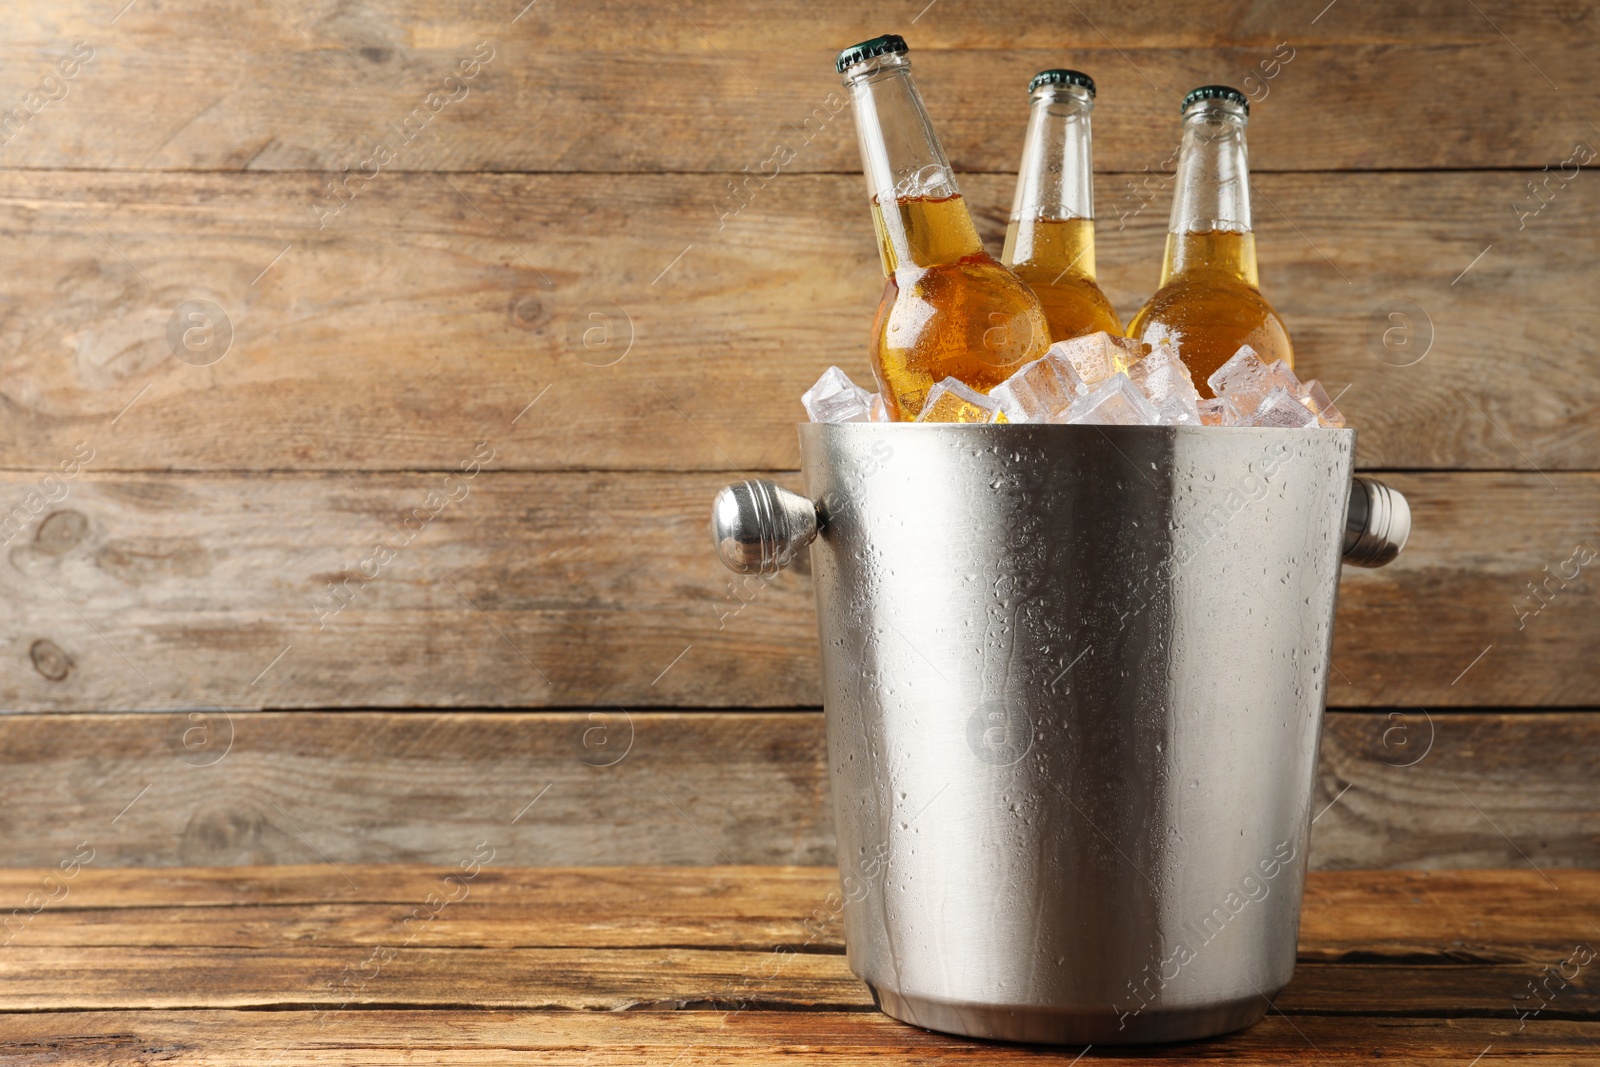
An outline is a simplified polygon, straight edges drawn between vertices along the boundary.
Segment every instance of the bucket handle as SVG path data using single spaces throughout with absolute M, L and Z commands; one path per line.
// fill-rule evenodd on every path
M 1352 484 L 1343 543 L 1343 559 L 1345 563 L 1364 568 L 1382 567 L 1393 561 L 1404 548 L 1411 529 L 1411 516 L 1408 503 L 1400 492 L 1380 481 L 1369 477 L 1355 477 Z
M 808 499 L 767 480 L 748 480 L 729 485 L 718 493 L 712 508 L 712 534 L 719 558 L 731 571 L 773 577 L 818 536 L 819 522 L 816 506 Z M 1409 537 L 1411 522 L 1409 505 L 1402 494 L 1377 479 L 1358 477 L 1353 480 L 1343 542 L 1343 562 L 1370 569 L 1384 566 L 1396 559 Z
M 768 480 L 747 480 L 727 486 L 718 493 L 712 508 L 712 533 L 719 558 L 729 569 L 739 573 L 774 576 L 817 536 L 819 525 L 817 509 L 811 501 Z

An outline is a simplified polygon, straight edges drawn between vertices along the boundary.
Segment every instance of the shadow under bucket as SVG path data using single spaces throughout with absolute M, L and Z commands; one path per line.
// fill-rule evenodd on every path
M 979 1037 L 1053 1043 L 1139 1043 L 1211 1036 L 1254 1023 L 1292 976 L 1341 558 L 1377 566 L 1395 557 L 1410 526 L 1403 498 L 1377 482 L 1351 481 L 1353 430 L 1243 428 L 808 424 L 799 429 L 810 501 L 765 482 L 729 487 L 713 513 L 720 554 L 735 569 L 773 573 L 810 539 L 819 618 L 829 750 L 849 961 L 886 1014 L 927 1028 Z

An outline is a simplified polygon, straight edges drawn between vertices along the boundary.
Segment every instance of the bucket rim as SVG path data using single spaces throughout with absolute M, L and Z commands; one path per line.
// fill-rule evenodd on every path
M 1340 429 L 1322 427 L 1287 428 L 1276 427 L 1164 425 L 1146 426 L 1036 423 L 994 424 L 823 422 L 797 422 L 796 427 L 801 436 L 896 434 L 960 434 L 972 439 L 998 443 L 1024 436 L 1053 436 L 1068 437 L 1096 432 L 1102 435 L 1137 438 L 1179 438 L 1205 436 L 1257 437 L 1266 440 L 1328 440 L 1321 435 L 1335 435 L 1353 448 L 1357 432 L 1353 426 Z

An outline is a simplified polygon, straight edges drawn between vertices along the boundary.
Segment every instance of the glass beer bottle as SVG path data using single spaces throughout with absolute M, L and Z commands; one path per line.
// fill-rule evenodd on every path
M 893 421 L 915 420 L 932 385 L 951 376 L 984 394 L 1018 367 L 1045 354 L 1050 344 L 1048 325 L 1038 299 L 1017 276 L 985 252 L 914 83 L 903 38 L 887 34 L 841 51 L 836 65 L 850 94 L 886 282 L 874 324 L 872 363 L 882 397 Z
M 1016 191 L 1001 261 L 1023 279 L 1040 299 L 1054 342 L 1101 331 L 1120 336 L 1123 328 L 1119 316 L 1096 282 L 1090 116 L 1096 92 L 1092 78 L 1072 70 L 1045 70 L 1030 80 L 1031 110 Z
M 1243 345 L 1251 345 L 1266 364 L 1281 359 L 1294 366 L 1290 340 L 1282 320 L 1260 292 L 1252 223 L 1245 135 L 1249 103 L 1240 91 L 1218 85 L 1191 90 L 1183 99 L 1183 134 L 1160 286 L 1129 324 L 1128 336 L 1152 344 L 1165 341 L 1173 344 L 1203 397 L 1213 396 L 1206 380 Z

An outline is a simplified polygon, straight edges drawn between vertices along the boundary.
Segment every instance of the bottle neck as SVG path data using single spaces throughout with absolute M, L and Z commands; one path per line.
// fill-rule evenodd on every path
M 886 275 L 905 265 L 923 267 L 947 263 L 984 250 L 910 73 L 910 62 L 902 55 L 888 55 L 861 62 L 844 73 L 844 83 L 851 95 L 860 151 Z
M 1086 89 L 1073 85 L 1041 85 L 1033 94 L 1029 120 L 1003 257 L 1006 265 L 1037 265 L 1094 277 L 1093 241 L 1063 242 L 1054 238 L 1064 229 L 1091 230 L 1093 217 L 1091 114 L 1094 100 Z M 1070 243 L 1077 260 L 1072 263 L 1055 261 Z M 1060 224 L 1075 221 L 1073 228 Z
M 1257 285 L 1245 130 L 1247 120 L 1243 108 L 1229 101 L 1209 100 L 1195 103 L 1185 114 L 1183 135 L 1176 176 L 1177 187 L 1170 218 L 1166 275 L 1196 270 L 1225 271 Z

